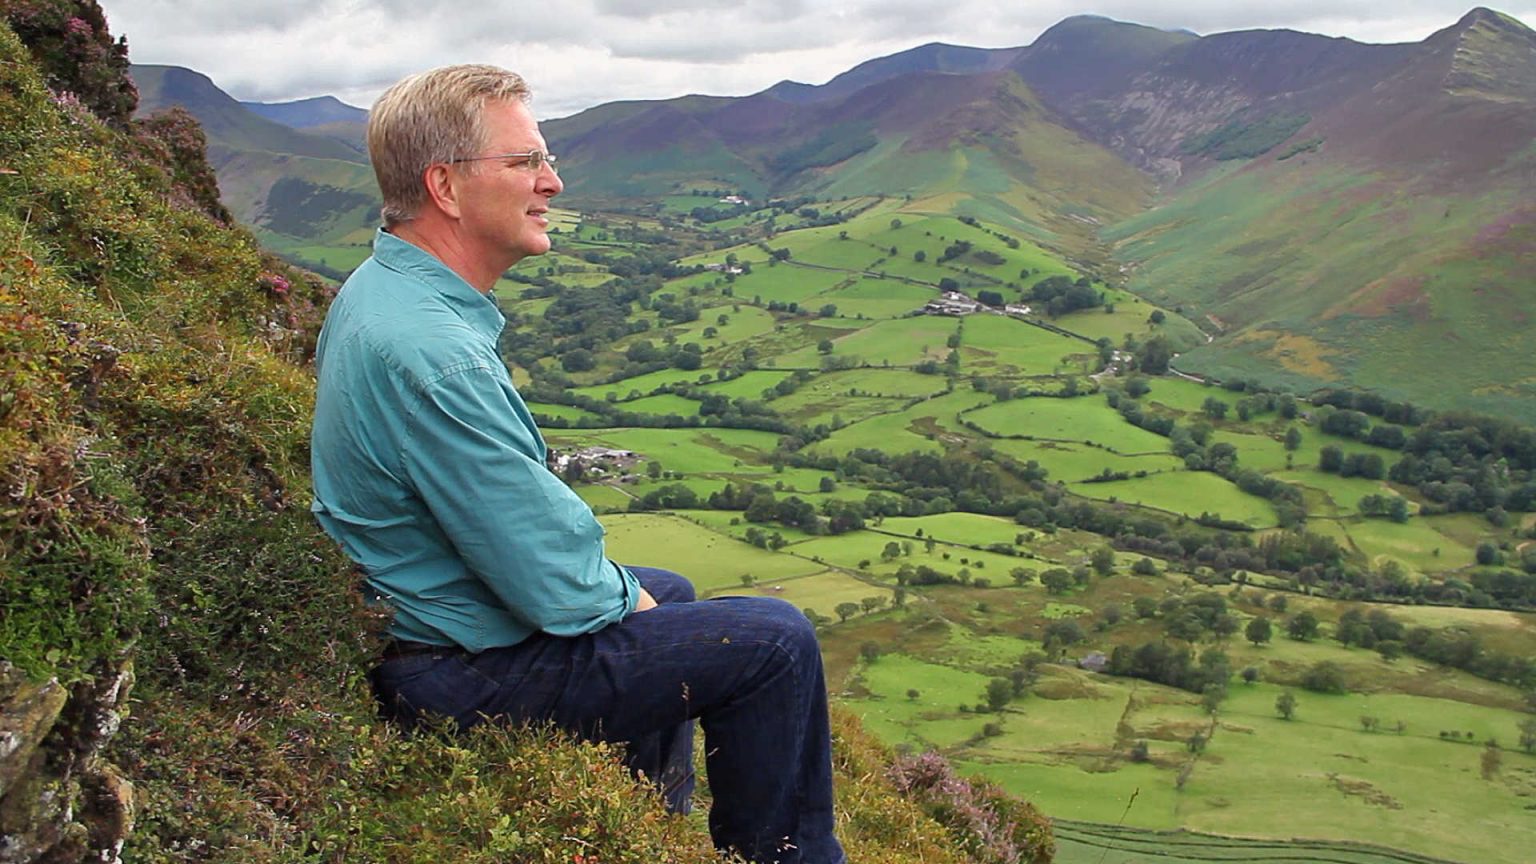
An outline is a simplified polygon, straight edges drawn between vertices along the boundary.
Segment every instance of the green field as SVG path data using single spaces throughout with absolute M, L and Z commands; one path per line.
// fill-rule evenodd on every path
M 1085 396 L 1074 398 L 1035 397 L 1005 401 L 966 414 L 966 419 L 992 434 L 1002 437 L 1024 435 L 1039 439 L 1052 439 L 1101 445 L 1121 454 L 1165 453 L 1168 449 L 1168 439 L 1129 424 L 1099 398 Z
M 1031 375 L 1090 372 L 1096 368 L 1097 352 L 1092 344 L 1055 333 L 1009 317 L 987 314 L 978 314 L 963 318 L 962 363 L 966 371 L 988 374 Z
M 833 340 L 834 355 L 859 358 L 864 364 L 902 366 L 915 364 L 925 360 L 942 360 L 950 350 L 945 342 L 957 329 L 956 319 L 930 316 L 908 318 L 876 322 Z M 779 357 L 779 365 L 794 367 L 817 367 L 820 355 L 813 345 Z
M 602 511 L 614 559 L 672 567 L 692 577 L 703 593 L 774 596 L 817 614 L 831 685 L 886 743 L 931 748 L 1031 799 L 1057 820 L 1061 862 L 1327 861 L 1345 864 L 1511 861 L 1535 841 L 1536 759 L 1515 749 L 1521 694 L 1508 686 L 1405 657 L 1394 662 L 1329 639 L 1345 608 L 1384 609 L 1407 625 L 1468 630 L 1490 651 L 1536 655 L 1536 616 L 1503 611 L 1352 603 L 1312 595 L 1293 572 L 1250 572 L 1244 585 L 1201 586 L 1231 578 L 1212 557 L 1116 550 L 1102 575 L 1085 566 L 1115 539 L 1052 525 L 960 512 L 866 519 L 865 528 L 835 535 L 746 520 L 740 509 L 627 514 L 633 500 L 675 482 L 706 498 L 727 484 L 754 484 L 821 509 L 889 490 L 935 501 L 929 481 L 893 476 L 845 457 L 857 450 L 918 451 L 968 462 L 996 454 L 1004 493 L 1080 509 L 1086 500 L 1193 544 L 1191 520 L 1208 513 L 1256 530 L 1219 532 L 1228 541 L 1254 544 L 1281 533 L 1274 506 L 1213 473 L 1189 471 L 1165 438 L 1126 423 L 1101 392 L 1125 387 L 1124 371 L 1101 374 L 1097 340 L 1166 335 L 1182 352 L 1204 341 L 1193 324 L 1173 312 L 1151 325 L 1152 304 L 1113 285 L 1094 284 L 1114 307 L 1036 319 L 1082 338 L 992 313 L 947 317 L 908 314 L 933 297 L 940 278 L 1014 299 L 1040 278 L 1110 273 L 1086 246 L 1071 255 L 1042 247 L 1057 231 L 991 221 L 1011 206 L 1037 207 L 1005 192 L 983 203 L 950 193 L 886 201 L 842 224 L 796 230 L 808 217 L 780 212 L 768 236 L 765 208 L 707 228 L 689 249 L 731 243 L 684 261 L 750 261 L 750 274 L 694 273 L 645 290 L 689 299 L 701 312 L 696 321 L 665 326 L 654 309 L 638 311 L 597 351 L 597 368 L 569 375 L 575 392 L 648 417 L 696 414 L 699 402 L 654 390 L 676 382 L 767 406 L 775 432 L 704 428 L 545 429 L 551 446 L 606 445 L 639 453 L 639 477 L 578 490 Z M 1301 488 L 1309 531 L 1336 539 L 1363 580 L 1400 566 L 1410 585 L 1472 579 L 1474 547 L 1490 539 L 1512 551 L 1526 541 L 1520 514 L 1501 530 L 1477 512 L 1423 517 L 1419 489 L 1318 470 L 1322 447 L 1377 454 L 1390 467 L 1403 453 L 1321 433 L 1305 399 L 1293 421 L 1268 411 L 1240 420 L 1236 406 L 1250 394 L 1171 377 L 1150 377 L 1142 409 L 1236 448 L 1238 465 Z M 1195 693 L 1077 670 L 1074 658 L 1155 641 L 1182 647 L 1158 606 L 1218 592 L 1238 627 L 1261 615 L 1281 629 L 1270 643 L 1255 647 L 1238 635 L 1189 646 L 1225 652 L 1233 675 L 1214 722 Z M 625 349 L 643 339 L 664 351 L 689 342 L 703 347 L 703 369 L 656 372 L 597 386 L 623 366 Z M 996 713 L 983 706 L 987 684 L 1027 655 L 1055 651 L 1025 695 Z M 1327 697 L 1296 689 L 1306 668 L 1325 659 L 1339 665 L 1351 694 Z M 1502 742 L 1503 772 L 1484 780 L 1478 745 L 1442 739 L 1445 728 Z M 1396 495 L 1410 503 L 1407 523 L 1359 517 L 1364 495 Z M 550 278 L 562 285 L 593 284 L 600 274 L 570 246 Z M 922 170 L 935 178 L 997 169 L 970 153 L 953 153 Z M 1322 637 L 1299 643 L 1282 636 L 1286 618 L 1304 610 L 1322 620 Z M 1060 393 L 1069 375 L 1086 396 L 995 399 L 999 387 Z M 551 298 L 506 303 L 524 321 L 541 321 Z M 540 416 L 590 423 L 591 412 L 539 402 Z M 1273 701 L 1287 687 L 1299 694 L 1296 720 L 1279 720 Z M 518 358 L 541 386 L 560 357 Z M 1059 566 L 1079 581 L 1047 591 L 1038 574 Z M 838 621 L 837 606 L 873 598 L 884 606 Z M 1360 717 L 1405 723 L 1404 731 L 1363 732 Z M 922 566 L 963 584 L 911 584 Z M 1002 467 L 1031 461 L 1049 472 L 1043 482 Z M 1041 640 L 1074 627 L 1082 639 L 1064 648 Z M 973 250 L 940 265 L 946 247 L 963 238 Z M 710 199 L 682 195 L 667 206 L 686 211 Z M 1220 421 L 1203 414 L 1209 398 L 1229 407 Z M 1190 735 L 1215 731 L 1200 753 L 1189 750 Z M 871 201 L 817 202 L 822 214 Z M 757 240 L 792 257 L 772 265 Z M 745 543 L 749 536 L 785 546 L 776 552 Z M 1136 741 L 1147 741 L 1147 761 L 1129 758 Z M 1300 447 L 1285 450 L 1287 428 L 1301 432 Z M 867 642 L 879 647 L 877 660 L 861 659 Z M 1252 667 L 1258 683 L 1245 684 L 1236 673 Z M 1132 575 L 1143 556 L 1157 572 Z M 1106 471 L 1127 478 L 1091 483 Z M 657 462 L 666 476 L 643 476 Z
M 681 573 L 692 582 L 701 595 L 716 593 L 740 593 L 743 574 L 749 574 L 761 582 L 790 579 L 820 571 L 823 567 L 791 555 L 766 551 L 732 539 L 679 517 L 649 514 L 611 514 L 601 518 L 607 533 L 607 556 L 616 561 L 643 566 L 658 566 Z

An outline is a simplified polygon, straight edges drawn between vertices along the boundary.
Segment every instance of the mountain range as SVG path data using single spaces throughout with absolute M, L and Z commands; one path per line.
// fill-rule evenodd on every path
M 1375 45 L 1284 30 L 1255 30 L 1199 36 L 1088 16 L 1067 18 L 1023 48 L 989 49 L 933 44 L 869 61 L 817 86 L 785 81 L 751 96 L 613 102 L 542 125 L 566 172 L 568 207 L 636 210 L 692 188 L 728 189 L 755 200 L 767 197 L 907 196 L 912 211 L 952 213 L 1005 225 L 1200 323 L 1213 341 L 1180 357 L 1180 369 L 1223 377 L 1255 377 L 1303 388 L 1345 383 L 1431 404 L 1530 415 L 1536 402 L 1536 362 L 1523 345 L 1536 302 L 1536 32 L 1507 15 L 1480 7 L 1418 44 Z M 327 98 L 276 105 L 238 104 L 201 75 L 168 67 L 134 67 L 143 112 L 182 103 L 204 122 L 227 205 L 269 244 L 301 260 L 304 246 L 365 242 L 377 210 L 362 142 L 363 112 Z

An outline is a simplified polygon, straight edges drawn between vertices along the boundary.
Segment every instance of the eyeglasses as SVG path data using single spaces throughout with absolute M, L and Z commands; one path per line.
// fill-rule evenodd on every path
M 463 157 L 449 160 L 449 164 L 454 164 L 468 162 L 494 160 L 519 160 L 533 171 L 538 171 L 547 165 L 552 171 L 558 172 L 558 156 L 537 149 L 522 153 L 512 153 L 473 157 Z

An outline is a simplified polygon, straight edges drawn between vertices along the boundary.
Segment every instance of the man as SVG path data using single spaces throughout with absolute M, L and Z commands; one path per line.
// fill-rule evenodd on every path
M 495 348 L 504 320 L 488 293 L 502 272 L 524 257 L 548 251 L 548 207 L 563 188 L 517 75 L 489 66 L 454 66 L 407 78 L 381 96 L 369 119 L 368 145 L 384 200 L 384 227 L 376 236 L 373 256 L 348 279 L 328 313 L 317 353 L 319 379 L 312 451 L 316 519 L 362 568 L 371 597 L 392 609 L 391 640 L 371 678 L 386 715 L 410 728 L 426 717 L 447 717 L 463 729 L 484 720 L 553 722 L 588 738 L 626 743 L 630 766 L 659 784 L 674 812 L 686 812 L 692 785 L 692 720 L 703 725 L 714 805 L 709 820 L 714 842 L 758 862 L 839 864 L 845 857 L 833 834 L 829 736 L 824 678 L 814 633 L 800 612 L 779 600 L 741 597 L 696 602 L 687 581 L 666 571 L 618 566 L 604 557 L 603 531 L 588 507 L 545 468 L 546 446 Z

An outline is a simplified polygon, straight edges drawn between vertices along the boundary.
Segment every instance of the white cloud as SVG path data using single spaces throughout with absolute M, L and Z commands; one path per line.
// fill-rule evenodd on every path
M 867 59 L 935 41 L 992 48 L 1025 45 L 1062 18 L 1087 12 L 1164 28 L 1210 33 L 1236 29 L 1287 28 L 1376 42 L 1417 41 L 1457 20 L 1469 9 L 1468 0 L 1300 0 L 1285 5 L 1227 0 L 1108 0 L 1086 8 L 1077 0 L 1045 0 L 1028 4 L 998 0 L 857 0 L 816 4 L 805 0 L 753 0 L 724 5 L 712 0 L 568 0 L 562 3 L 470 4 L 415 0 L 105 0 L 113 33 L 127 36 L 134 62 L 184 65 L 205 73 L 237 98 L 275 101 L 330 93 L 365 108 L 388 84 L 409 73 L 450 62 L 491 62 L 517 70 L 534 84 L 539 114 L 554 117 L 614 99 L 663 98 L 690 93 L 745 95 L 787 78 L 817 84 Z M 1518 0 L 1523 6 L 1505 10 L 1528 23 L 1536 22 L 1536 1 Z

